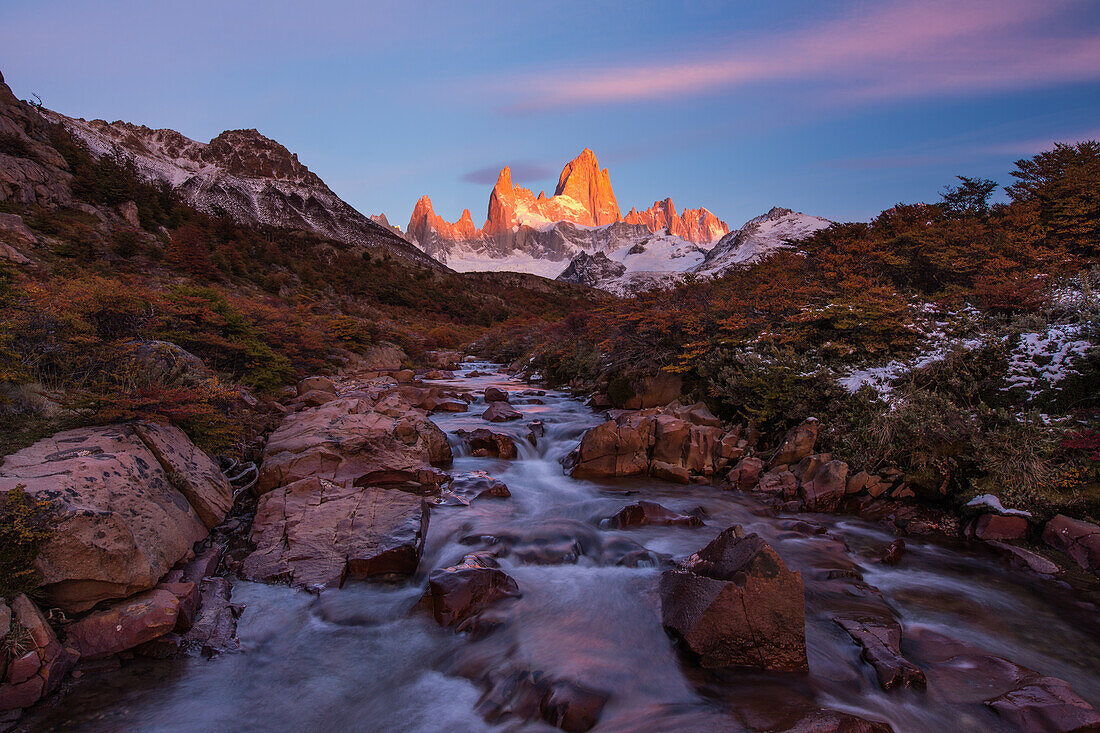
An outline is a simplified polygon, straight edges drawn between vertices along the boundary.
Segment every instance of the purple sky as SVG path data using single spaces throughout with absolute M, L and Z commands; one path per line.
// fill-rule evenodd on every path
M 169 127 L 205 141 L 227 128 L 254 127 L 290 148 L 344 198 L 367 214 L 381 211 L 403 226 L 418 196 L 429 193 L 439 213 L 453 220 L 467 206 L 479 225 L 499 166 L 510 163 L 516 183 L 551 191 L 563 164 L 587 145 L 609 169 L 623 211 L 670 196 L 681 206 L 706 206 L 735 226 L 776 204 L 840 220 L 865 218 L 899 201 L 932 200 L 956 174 L 991 177 L 1007 184 L 1012 162 L 1054 142 L 1100 137 L 1100 4 L 1092 0 L 941 0 L 552 3 L 270 2 L 77 2 L 0 0 L 0 68 L 19 97 L 40 93 L 47 106 L 67 114 Z

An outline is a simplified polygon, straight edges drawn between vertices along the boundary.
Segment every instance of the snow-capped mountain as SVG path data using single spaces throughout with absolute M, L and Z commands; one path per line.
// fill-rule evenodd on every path
M 739 229 L 726 235 L 711 248 L 705 260 L 693 271 L 701 273 L 717 275 L 735 265 L 750 264 L 781 248 L 787 247 L 785 241 L 801 239 L 833 223 L 826 219 L 774 206 L 769 212 L 750 220 Z
M 670 198 L 641 211 L 633 209 L 623 218 L 606 169 L 601 169 L 594 153 L 587 148 L 563 168 L 554 195 L 548 198 L 542 191 L 536 197 L 531 190 L 513 184 L 509 167 L 503 168 L 489 198 L 486 222 L 479 229 L 467 208 L 453 224 L 436 214 L 427 195 L 418 199 L 407 228 L 407 236 L 423 250 L 458 271 L 513 270 L 553 277 L 561 273 L 573 257 L 581 253 L 612 252 L 634 245 L 660 231 L 697 245 L 707 245 L 729 232 L 728 226 L 705 208 L 689 209 L 679 214 Z
M 194 141 L 171 129 L 154 129 L 124 122 L 84 121 L 46 110 L 49 119 L 62 124 L 96 155 L 120 155 L 134 162 L 138 173 L 147 179 L 167 183 L 195 208 L 213 215 L 227 215 L 240 222 L 309 231 L 350 245 L 394 256 L 419 265 L 443 270 L 440 264 L 404 239 L 396 230 L 371 220 L 340 199 L 319 177 L 298 161 L 297 155 L 254 130 L 228 130 L 207 143 Z
M 727 235 L 712 247 L 699 245 L 674 235 L 667 230 L 645 236 L 633 244 L 615 249 L 579 253 L 557 279 L 581 283 L 620 295 L 627 295 L 655 288 L 666 287 L 686 275 L 712 277 L 720 275 L 733 267 L 750 264 L 777 250 L 789 247 L 786 240 L 797 240 L 829 225 L 829 220 L 776 207 L 766 214 L 753 218 L 737 231 Z

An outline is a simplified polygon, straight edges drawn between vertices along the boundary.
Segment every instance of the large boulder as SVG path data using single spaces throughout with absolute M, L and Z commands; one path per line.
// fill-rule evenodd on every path
M 1043 531 L 1042 538 L 1048 545 L 1067 554 L 1084 569 L 1100 575 L 1100 526 L 1082 520 L 1078 520 L 1062 515 L 1057 515 L 1047 523 Z
M 701 665 L 708 668 L 749 667 L 772 670 L 805 671 L 808 667 L 805 637 L 805 604 L 801 574 L 788 570 L 773 549 L 756 534 L 744 535 L 739 525 L 726 530 L 704 548 L 662 575 L 660 587 L 663 625 L 675 633 L 698 658 Z
M 649 452 L 653 444 L 653 419 L 642 416 L 631 415 L 617 420 L 610 420 L 585 432 L 573 458 L 574 464 L 570 474 L 575 478 L 595 478 L 642 475 L 649 469 Z
M 176 595 L 168 590 L 155 589 L 114 604 L 104 610 L 95 612 L 69 625 L 67 629 L 67 640 L 80 654 L 82 659 L 96 659 L 127 650 L 173 631 L 176 626 L 180 608 L 180 602 Z
M 43 578 L 43 589 L 50 604 L 71 613 L 85 611 L 100 601 L 121 598 L 149 589 L 225 516 L 231 504 L 231 488 L 215 464 L 177 428 L 156 422 L 84 428 L 62 432 L 7 457 L 0 468 L 0 494 L 22 485 L 30 496 L 50 500 L 57 511 L 54 531 L 38 555 L 36 566 Z
M 1017 687 L 985 702 L 994 712 L 1013 730 L 1064 733 L 1100 730 L 1100 714 L 1073 690 L 1067 681 L 1050 677 L 1036 676 L 1025 680 Z
M 290 414 L 270 437 L 264 451 L 257 491 L 261 493 L 308 478 L 321 478 L 343 485 L 350 485 L 366 475 L 396 471 L 417 472 L 430 466 L 448 464 L 452 457 L 446 435 L 420 411 L 412 408 L 400 394 L 390 392 L 382 395 L 359 393 L 336 399 L 318 407 Z
M 383 486 L 344 486 L 323 478 L 314 477 L 299 480 L 265 493 L 260 499 L 250 535 L 257 549 L 244 560 L 242 574 L 249 579 L 264 581 L 284 581 L 299 587 L 339 586 L 348 578 L 359 579 L 387 575 L 410 575 L 416 571 L 429 518 L 428 505 L 422 496 L 412 492 Z
M 484 399 L 486 403 L 497 402 L 508 402 L 509 398 L 508 393 L 499 388 L 493 387 L 487 387 L 484 393 Z

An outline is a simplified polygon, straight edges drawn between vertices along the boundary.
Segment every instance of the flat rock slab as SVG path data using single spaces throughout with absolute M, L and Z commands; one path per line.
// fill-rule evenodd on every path
M 346 578 L 364 578 L 386 575 L 411 575 L 416 571 L 429 518 L 428 504 L 420 495 L 396 489 L 373 486 L 343 486 L 320 478 L 308 478 L 268 492 L 261 497 L 252 529 L 252 539 L 257 549 L 243 562 L 243 575 L 250 579 L 264 581 L 286 581 L 298 587 L 324 587 L 342 584 Z
M 0 494 L 22 485 L 29 496 L 48 499 L 55 505 L 58 520 L 53 535 L 43 547 L 36 562 L 50 604 L 71 613 L 85 611 L 100 601 L 125 597 L 149 589 L 207 533 L 210 526 L 222 520 L 231 502 L 231 488 L 211 459 L 193 445 L 182 431 L 169 425 L 141 424 L 83 428 L 61 432 L 7 457 L 0 468 Z

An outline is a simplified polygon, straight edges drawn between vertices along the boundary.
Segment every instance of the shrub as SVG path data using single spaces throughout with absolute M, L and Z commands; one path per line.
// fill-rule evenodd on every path
M 52 535 L 51 522 L 53 511 L 51 503 L 45 499 L 38 499 L 28 496 L 21 484 L 0 496 L 0 596 L 9 598 L 20 593 L 34 594 L 41 582 L 41 576 L 33 565 L 42 546 Z

